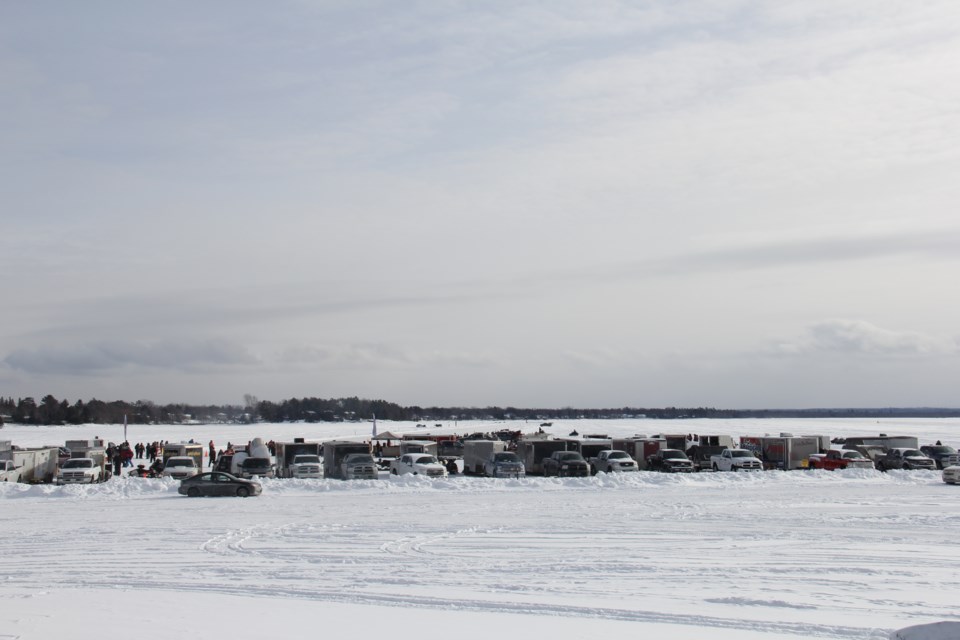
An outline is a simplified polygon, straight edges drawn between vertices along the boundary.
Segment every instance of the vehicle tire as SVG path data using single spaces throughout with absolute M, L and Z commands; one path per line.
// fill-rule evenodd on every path
M 715 472 L 719 472 L 719 468 L 717 464 L 715 462 L 712 466 L 712 470 Z
M 199 497 L 200 493 L 199 488 L 195 487 L 190 487 L 187 492 L 187 496 L 190 497 Z
M 237 488 L 236 493 L 237 497 L 245 498 L 249 496 L 250 492 L 248 488 L 242 486 Z
M 393 475 L 398 475 L 398 471 L 395 469 L 391 469 L 390 472 Z
M 731 471 L 733 472 L 737 472 L 741 469 L 739 467 L 734 465 L 735 466 L 731 466 Z
M 412 471 L 412 475 L 418 475 L 418 472 L 414 471 L 413 473 Z

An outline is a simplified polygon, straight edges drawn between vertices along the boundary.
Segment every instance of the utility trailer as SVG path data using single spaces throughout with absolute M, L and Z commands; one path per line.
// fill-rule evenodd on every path
M 502 452 L 506 451 L 506 443 L 500 440 L 464 440 L 463 459 L 464 463 L 463 472 L 466 475 L 484 475 L 484 467 L 487 461 L 496 453 Z
M 23 449 L 14 449 L 10 441 L 0 442 L 0 461 L 10 462 L 12 467 L 16 469 L 16 476 L 22 483 L 51 483 L 56 475 L 59 457 L 59 447 L 42 447 Z
M 190 457 L 194 460 L 198 472 L 202 471 L 204 467 L 204 455 L 206 452 L 206 447 L 198 443 L 192 443 L 183 442 L 179 443 L 168 443 L 163 445 L 162 456 L 162 460 L 165 466 L 168 459 L 175 456 L 181 457 L 185 456 Z
M 351 454 L 360 453 L 367 454 L 371 453 L 369 443 L 352 441 L 335 440 L 322 443 L 324 474 L 324 478 L 345 479 L 342 470 L 341 465 L 345 457 Z
M 705 470 L 711 469 L 711 456 L 719 454 L 725 449 L 732 449 L 738 446 L 736 442 L 732 436 L 724 435 L 699 435 L 687 449 L 685 452 L 694 465 L 696 471 Z
M 661 450 L 669 448 L 666 439 L 658 437 L 633 437 L 622 439 L 613 439 L 611 448 L 627 452 L 637 463 L 638 469 L 643 470 L 647 469 L 647 459 Z
M 275 443 L 275 456 L 277 468 L 276 472 L 278 478 L 289 478 L 294 477 L 292 466 L 294 462 L 295 457 L 299 455 L 315 455 L 319 457 L 323 455 L 323 447 L 321 443 L 317 442 L 307 442 L 302 438 L 295 438 L 293 442 L 283 442 Z
M 549 458 L 554 451 L 568 451 L 569 442 L 551 437 L 531 437 L 519 440 L 517 446 L 516 453 L 524 465 L 526 474 L 531 475 L 543 475 L 542 463 L 545 458 Z
M 790 434 L 783 433 L 778 436 L 746 437 L 741 437 L 741 447 L 751 451 L 760 458 L 766 469 L 774 469 L 787 470 L 808 468 L 808 461 L 810 456 L 821 452 L 821 436 L 794 436 Z

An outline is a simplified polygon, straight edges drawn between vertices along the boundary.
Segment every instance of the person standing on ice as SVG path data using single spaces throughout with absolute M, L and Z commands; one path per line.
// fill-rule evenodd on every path
M 216 450 L 215 445 L 213 440 L 210 440 L 209 445 L 209 458 L 210 466 L 213 467 L 216 459 Z

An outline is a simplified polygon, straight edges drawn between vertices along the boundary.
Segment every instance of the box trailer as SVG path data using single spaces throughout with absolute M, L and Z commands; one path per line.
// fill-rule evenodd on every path
M 202 471 L 204 467 L 204 456 L 206 452 L 206 448 L 203 444 L 182 442 L 180 443 L 168 443 L 163 445 L 162 456 L 162 460 L 165 466 L 169 458 L 175 456 L 187 456 L 193 458 L 198 470 Z
M 627 452 L 637 463 L 638 469 L 645 470 L 647 467 L 647 458 L 655 454 L 662 449 L 668 448 L 666 439 L 655 436 L 653 437 L 617 439 L 613 439 L 611 448 Z
M 0 460 L 12 462 L 12 466 L 16 468 L 19 481 L 25 483 L 52 483 L 56 475 L 59 458 L 59 447 L 42 447 L 23 449 L 14 449 L 10 446 L 0 450 Z
M 526 474 L 543 474 L 542 462 L 544 458 L 548 458 L 556 451 L 568 451 L 568 441 L 556 439 L 551 437 L 532 437 L 519 440 L 516 451 L 518 456 L 524 464 Z
M 322 456 L 323 452 L 323 447 L 321 443 L 317 442 L 307 442 L 302 438 L 295 438 L 293 442 L 283 442 L 275 443 L 275 456 L 277 468 L 277 477 L 284 478 L 288 478 L 293 477 L 291 466 L 296 456 L 301 455 L 311 455 Z
M 795 436 L 783 434 L 779 436 L 741 437 L 741 447 L 750 450 L 761 459 L 765 468 L 787 470 L 807 468 L 809 457 L 814 454 L 821 453 L 821 436 Z
M 327 441 L 322 444 L 324 472 L 324 478 L 344 479 L 341 464 L 346 456 L 350 454 L 359 453 L 370 454 L 371 452 L 369 443 L 352 441 Z
M 885 434 L 880 434 L 877 436 L 855 437 L 844 438 L 843 441 L 844 448 L 852 449 L 859 445 L 865 445 L 882 446 L 886 450 L 893 448 L 904 448 L 919 449 L 919 439 L 914 436 L 889 436 Z
M 502 452 L 506 451 L 506 443 L 500 440 L 464 440 L 463 457 L 464 464 L 462 472 L 466 475 L 484 475 L 484 464 L 496 453 Z
M 437 456 L 437 442 L 430 440 L 404 440 L 400 442 L 399 456 L 411 453 L 421 453 Z

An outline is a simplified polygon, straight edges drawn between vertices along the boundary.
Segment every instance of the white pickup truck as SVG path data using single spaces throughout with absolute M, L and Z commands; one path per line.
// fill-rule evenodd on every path
M 16 466 L 14 462 L 9 460 L 0 461 L 0 481 L 5 482 L 19 482 L 21 478 L 21 468 Z
M 104 472 L 102 467 L 92 458 L 71 458 L 62 465 L 55 479 L 55 483 L 59 485 L 66 484 L 98 483 L 104 480 Z
M 719 454 L 711 455 L 711 466 L 714 471 L 734 471 L 749 470 L 762 471 L 762 463 L 751 451 L 744 449 L 725 449 Z

